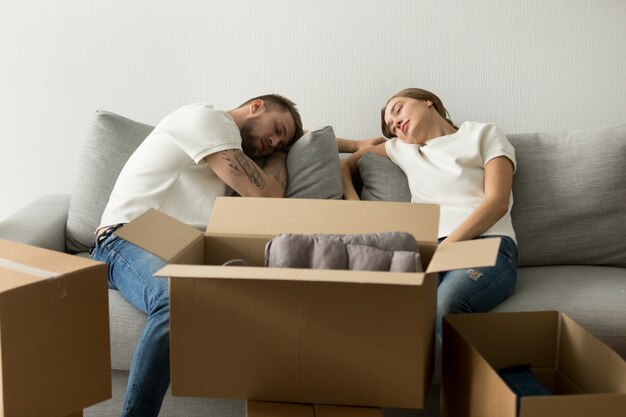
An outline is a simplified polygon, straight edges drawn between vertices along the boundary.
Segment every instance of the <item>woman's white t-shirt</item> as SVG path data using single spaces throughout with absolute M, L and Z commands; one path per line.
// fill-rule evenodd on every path
M 474 122 L 464 122 L 456 133 L 432 139 L 422 145 L 408 144 L 397 138 L 386 141 L 385 149 L 390 159 L 404 171 L 407 177 L 412 198 L 412 202 L 438 204 L 440 208 L 439 238 L 446 237 L 459 227 L 484 199 L 484 167 L 491 159 L 501 156 L 507 157 L 516 167 L 515 150 L 502 131 L 496 125 Z M 508 212 L 481 235 L 501 235 L 508 236 L 515 240 L 515 235 L 510 214 L 514 198 L 511 192 Z
M 224 111 L 214 109 L 213 105 L 205 103 L 185 106 L 166 116 L 155 128 L 131 156 L 120 173 L 102 217 L 100 228 L 119 223 L 128 223 L 151 208 L 157 209 L 183 222 L 201 229 L 205 229 L 216 197 L 225 194 L 226 186 L 215 174 L 204 159 L 208 155 L 230 149 L 241 149 L 241 136 L 238 128 L 231 117 Z

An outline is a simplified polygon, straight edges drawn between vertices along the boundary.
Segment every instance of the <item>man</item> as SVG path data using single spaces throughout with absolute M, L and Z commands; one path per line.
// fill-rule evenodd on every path
M 195 104 L 182 107 L 164 118 L 130 157 L 120 174 L 103 214 L 96 241 L 91 251 L 91 258 L 108 263 L 109 287 L 118 290 L 129 303 L 147 314 L 147 321 L 139 339 L 132 361 L 121 417 L 142 417 L 157 416 L 170 381 L 169 356 L 169 313 L 168 284 L 166 280 L 153 278 L 153 274 L 166 264 L 163 260 L 114 235 L 114 231 L 151 208 L 155 208 L 190 225 L 203 229 L 206 225 L 216 197 L 225 194 L 227 185 L 242 196 L 283 197 L 287 186 L 286 153 L 290 147 L 303 133 L 300 115 L 293 102 L 279 95 L 264 95 L 249 100 L 235 109 L 228 111 L 219 110 L 208 104 Z M 356 142 L 338 139 L 340 151 L 354 151 Z M 263 170 L 256 165 L 252 158 L 267 157 Z M 371 145 L 375 139 L 357 145 Z

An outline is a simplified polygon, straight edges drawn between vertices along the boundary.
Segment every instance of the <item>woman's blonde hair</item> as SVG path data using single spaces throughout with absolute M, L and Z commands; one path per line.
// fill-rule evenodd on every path
M 388 138 L 393 137 L 394 135 L 386 124 L 384 119 L 386 107 L 393 98 L 402 97 L 410 98 L 421 101 L 431 101 L 437 112 L 441 115 L 443 119 L 453 127 L 456 128 L 458 127 L 449 119 L 449 115 L 440 98 L 433 93 L 424 89 L 412 88 L 408 88 L 400 91 L 392 96 L 381 110 L 381 126 L 383 135 Z

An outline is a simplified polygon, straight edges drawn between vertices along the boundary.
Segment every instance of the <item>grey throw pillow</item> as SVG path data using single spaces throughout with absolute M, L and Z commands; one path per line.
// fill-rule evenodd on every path
M 293 198 L 342 199 L 343 191 L 335 134 L 331 125 L 322 128 L 309 131 L 294 143 L 289 152 L 286 160 L 288 175 L 288 183 L 285 196 Z
M 66 229 L 66 245 L 69 252 L 86 252 L 94 241 L 94 231 L 99 225 L 101 217 L 115 183 L 121 170 L 130 156 L 148 135 L 153 130 L 153 126 L 139 123 L 110 112 L 101 110 L 97 111 L 84 141 L 78 166 L 78 175 L 71 198 Z
M 617 126 L 559 133 L 510 134 L 506 136 L 516 149 L 517 169 L 513 179 L 513 198 L 512 219 L 518 242 L 520 266 L 569 264 L 626 266 L 626 170 L 624 166 L 626 159 L 626 124 Z
M 406 202 L 411 202 L 411 196 L 407 178 L 403 171 L 391 160 L 383 156 L 368 152 L 357 161 L 357 165 L 363 186 L 360 195 L 361 200 L 376 200 Z

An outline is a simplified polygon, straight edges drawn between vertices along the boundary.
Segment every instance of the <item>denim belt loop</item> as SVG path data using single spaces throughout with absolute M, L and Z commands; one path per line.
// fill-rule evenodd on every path
M 108 227 L 98 236 L 97 236 L 96 240 L 92 245 L 89 251 L 90 256 L 98 245 L 110 236 L 118 229 L 125 225 L 127 223 L 118 223 Z

